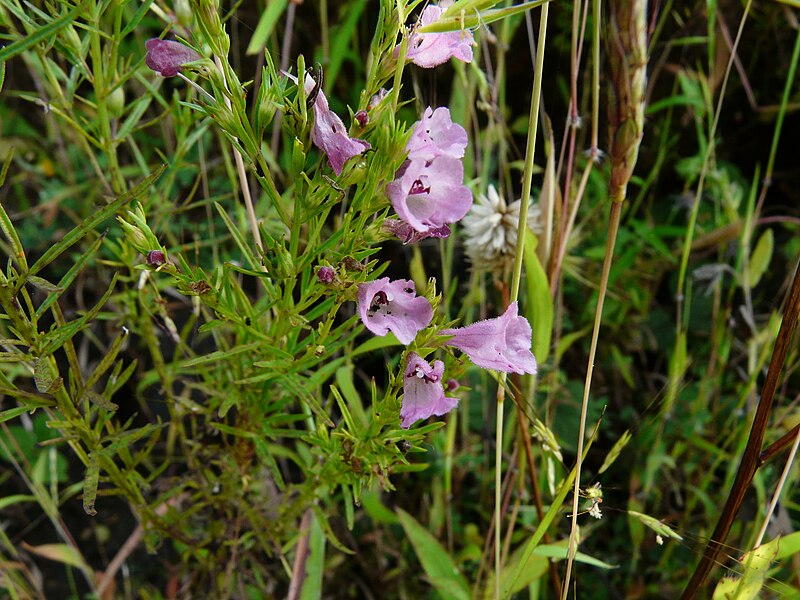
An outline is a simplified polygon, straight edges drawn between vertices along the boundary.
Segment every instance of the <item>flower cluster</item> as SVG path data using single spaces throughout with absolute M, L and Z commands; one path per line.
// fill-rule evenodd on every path
M 463 127 L 452 122 L 449 109 L 445 107 L 434 109 L 428 107 L 420 121 L 416 123 L 406 147 L 408 155 L 393 181 L 387 185 L 386 192 L 398 216 L 405 225 L 397 235 L 405 241 L 415 241 L 429 236 L 442 237 L 446 227 L 464 217 L 472 205 L 472 192 L 463 184 L 464 172 L 461 160 L 464 156 L 467 144 L 467 134 Z

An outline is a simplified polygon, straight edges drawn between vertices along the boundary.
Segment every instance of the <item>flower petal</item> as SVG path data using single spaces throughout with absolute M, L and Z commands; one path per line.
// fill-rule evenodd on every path
M 435 110 L 428 106 L 420 121 L 416 123 L 414 130 L 406 148 L 408 152 L 408 159 L 430 161 L 439 156 L 449 156 L 453 158 L 463 158 L 468 141 L 466 130 L 458 124 L 452 122 L 449 107 L 440 107 Z
M 514 301 L 502 316 L 492 319 L 485 320 L 463 328 L 441 330 L 440 334 L 454 336 L 444 343 L 459 349 L 468 355 L 474 364 L 484 368 L 507 372 L 536 374 L 537 368 L 536 360 L 531 351 L 532 330 L 526 318 L 518 315 L 518 305 Z
M 383 336 L 392 331 L 400 342 L 406 345 L 412 342 L 418 332 L 429 324 L 433 317 L 432 305 L 425 296 L 416 296 L 414 282 L 410 280 L 399 280 L 391 281 L 386 277 L 370 282 L 360 284 L 358 292 L 358 306 L 361 319 L 365 326 L 376 335 Z
M 473 57 L 472 47 L 474 43 L 473 34 L 468 30 L 436 33 L 423 33 L 413 32 L 409 37 L 407 55 L 407 59 L 419 66 L 426 68 L 431 68 L 443 64 L 451 58 L 456 58 L 465 62 L 471 62 Z M 436 5 L 428 5 L 423 11 L 420 18 L 420 26 L 429 25 L 439 20 L 445 8 L 452 3 L 443 1 Z M 398 55 L 399 47 L 395 49 L 395 55 Z
M 408 356 L 407 366 L 404 372 L 404 394 L 400 413 L 402 427 L 407 428 L 417 421 L 434 415 L 439 416 L 447 413 L 457 406 L 459 399 L 445 397 L 442 381 L 444 366 L 443 362 L 438 360 L 431 365 L 412 351 Z
M 463 183 L 463 166 L 459 160 L 445 156 L 441 156 L 428 163 L 422 160 L 415 160 L 407 162 L 399 178 L 387 185 L 386 192 L 398 216 L 418 232 L 426 232 L 460 220 L 469 210 L 472 204 L 472 193 Z

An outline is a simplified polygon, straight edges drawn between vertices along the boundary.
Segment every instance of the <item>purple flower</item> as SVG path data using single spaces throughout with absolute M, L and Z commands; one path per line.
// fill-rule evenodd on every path
M 330 109 L 325 95 L 320 89 L 313 104 L 314 124 L 312 131 L 312 140 L 317 147 L 325 153 L 336 175 L 340 175 L 344 165 L 349 159 L 364 152 L 372 146 L 367 142 L 356 138 L 349 137 L 342 120 Z M 307 94 L 313 90 L 315 82 L 311 76 L 306 75 L 304 86 Z
M 326 266 L 320 266 L 317 271 L 317 279 L 319 283 L 326 285 L 331 284 L 334 280 L 336 275 L 334 269 L 330 267 Z
M 404 394 L 400 414 L 402 420 L 400 425 L 404 428 L 408 428 L 418 420 L 425 419 L 433 415 L 441 416 L 449 412 L 458 405 L 458 398 L 446 398 L 441 380 L 445 366 L 441 360 L 434 361 L 433 367 L 416 353 L 412 352 L 408 356 L 407 364 L 404 374 Z
M 464 172 L 462 163 L 457 159 L 446 156 L 440 156 L 429 162 L 422 160 L 412 160 L 405 163 L 398 173 L 397 179 L 387 185 L 386 192 L 398 216 L 415 230 L 424 233 L 461 219 L 469 210 L 472 204 L 472 193 L 463 183 Z
M 383 229 L 393 234 L 402 241 L 404 245 L 411 243 L 416 243 L 427 238 L 448 238 L 452 231 L 448 225 L 444 225 L 438 228 L 432 229 L 425 232 L 419 232 L 415 230 L 406 222 L 395 219 L 386 219 L 382 225 Z
M 358 306 L 361 319 L 365 326 L 376 335 L 384 336 L 391 330 L 402 344 L 406 345 L 413 341 L 417 333 L 431 322 L 433 315 L 432 307 L 427 298 L 416 296 L 414 282 L 410 280 L 401 280 L 391 281 L 387 277 L 370 282 L 359 284 L 358 297 Z
M 154 38 L 145 42 L 147 52 L 145 62 L 148 67 L 163 77 L 171 77 L 176 76 L 181 69 L 183 65 L 200 59 L 201 57 L 196 51 L 176 41 L 165 40 Z
M 164 252 L 160 250 L 152 250 L 148 252 L 146 257 L 146 261 L 148 265 L 156 267 L 163 265 L 166 261 L 166 258 Z
M 507 372 L 524 373 L 537 373 L 537 363 L 531 351 L 532 330 L 526 318 L 518 315 L 518 306 L 515 302 L 510 304 L 505 313 L 497 318 L 485 320 L 463 328 L 441 330 L 440 335 L 453 335 L 444 345 L 454 346 L 467 354 L 474 364 L 484 368 Z
M 472 61 L 474 40 L 471 32 L 467 30 L 436 33 L 419 33 L 415 30 L 409 37 L 407 55 L 407 59 L 419 66 L 426 68 L 431 68 L 443 64 L 451 58 L 455 58 L 468 63 Z M 428 5 L 421 14 L 419 26 L 423 27 L 438 21 L 444 10 L 452 4 L 452 0 L 443 0 L 437 5 Z M 395 57 L 399 52 L 399 46 L 395 51 Z
M 468 140 L 466 130 L 461 126 L 452 122 L 449 107 L 439 107 L 435 111 L 429 106 L 420 121 L 416 123 L 413 133 L 406 147 L 409 160 L 421 160 L 430 161 L 440 156 L 447 156 L 458 159 L 464 157 Z

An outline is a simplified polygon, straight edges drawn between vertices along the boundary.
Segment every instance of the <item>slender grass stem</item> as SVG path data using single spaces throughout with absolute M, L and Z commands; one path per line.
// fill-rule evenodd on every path
M 509 302 L 514 302 L 518 299 L 521 278 L 524 249 L 525 232 L 527 227 L 528 209 L 532 183 L 540 99 L 549 6 L 546 2 L 541 8 L 539 32 L 537 42 L 536 62 L 534 68 L 534 75 L 524 170 L 517 240 L 518 244 L 513 271 Z M 503 423 L 503 419 L 506 376 L 502 373 L 498 384 L 497 401 L 497 414 L 495 451 L 495 598 L 500 599 L 502 573 L 501 550 L 502 543 L 500 502 L 501 498 Z
M 576 473 L 573 491 L 572 521 L 568 549 L 568 556 L 566 573 L 564 583 L 562 587 L 562 600 L 566 600 L 568 594 L 572 568 L 577 548 L 577 521 L 582 461 L 586 421 L 597 346 L 602 318 L 602 313 L 620 220 L 622 201 L 612 201 L 610 210 L 609 229 L 606 242 L 605 258 L 603 264 L 588 360 L 581 410 L 580 424 L 577 445 L 577 452 Z

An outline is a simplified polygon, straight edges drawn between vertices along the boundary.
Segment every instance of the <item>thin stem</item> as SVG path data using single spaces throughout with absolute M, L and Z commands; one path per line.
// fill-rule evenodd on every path
M 495 454 L 495 521 L 494 526 L 495 588 L 495 600 L 499 600 L 501 596 L 501 587 L 502 569 L 501 550 L 502 536 L 501 525 L 502 517 L 501 513 L 502 495 L 502 452 L 503 430 L 504 396 L 504 385 L 501 376 L 501 382 L 498 386 L 497 399 Z
M 568 549 L 568 559 L 565 579 L 562 589 L 562 600 L 566 600 L 571 576 L 572 567 L 577 550 L 577 521 L 582 461 L 586 421 L 597 346 L 602 318 L 602 313 L 620 220 L 622 201 L 613 201 L 611 205 L 608 234 L 599 290 L 586 373 L 581 410 L 580 424 L 577 445 L 576 473 L 573 492 L 572 521 Z
M 794 442 L 773 496 L 753 547 L 756 548 L 761 545 L 763 539 L 772 516 L 779 500 L 782 491 L 785 485 L 797 454 L 800 443 L 800 429 L 795 434 Z
M 694 598 L 714 565 L 758 467 L 761 455 L 761 447 L 770 415 L 779 378 L 800 313 L 800 263 L 795 270 L 793 281 L 785 307 L 782 321 L 775 343 L 769 367 L 751 427 L 750 435 L 743 453 L 737 473 L 726 503 L 721 513 L 716 527 L 706 547 L 702 558 L 681 596 L 683 600 Z
M 531 103 L 529 117 L 529 124 L 518 227 L 518 242 L 513 272 L 509 303 L 518 300 L 527 225 L 528 207 L 531 191 L 538 121 L 547 24 L 549 4 L 543 4 L 541 8 L 540 21 Z M 500 506 L 501 496 L 501 485 L 503 426 L 503 410 L 505 391 L 506 373 L 500 375 L 497 394 L 497 409 L 495 466 L 495 599 L 500 599 L 502 571 L 501 550 L 502 540 Z

